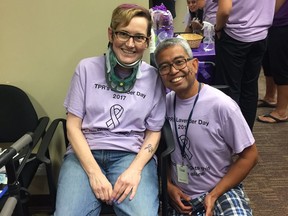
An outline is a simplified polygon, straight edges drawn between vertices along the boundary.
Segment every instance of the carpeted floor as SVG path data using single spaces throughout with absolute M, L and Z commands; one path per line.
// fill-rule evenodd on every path
M 246 192 L 251 202 L 251 207 L 253 208 L 254 216 L 288 215 L 288 123 L 269 124 L 261 123 L 256 121 L 253 132 L 255 137 L 260 157 L 258 163 L 244 182 Z M 265 90 L 264 85 L 264 78 L 262 73 L 259 80 L 259 95 L 262 99 Z M 257 113 L 259 115 L 268 113 L 273 109 L 269 108 L 258 108 Z

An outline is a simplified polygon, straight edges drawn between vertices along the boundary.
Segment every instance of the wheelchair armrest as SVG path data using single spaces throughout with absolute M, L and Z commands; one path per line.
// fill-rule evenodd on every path
M 162 215 L 168 215 L 168 202 L 167 181 L 167 170 L 169 166 L 169 161 L 170 155 L 175 149 L 175 145 L 173 136 L 170 124 L 168 120 L 165 120 L 165 122 L 161 132 L 162 132 L 162 134 L 160 144 L 163 151 L 161 151 L 159 155 L 160 157 L 160 169 L 161 185 L 162 211 Z
M 170 124 L 168 120 L 165 120 L 165 122 L 161 131 L 162 132 L 161 141 L 162 147 L 163 145 L 165 146 L 165 150 L 163 150 L 160 154 L 160 160 L 165 158 L 169 156 L 175 149 L 174 139 L 173 136 Z
M 10 197 L 9 196 L 3 207 L 0 213 L 1 216 L 4 215 L 12 215 L 14 211 L 15 207 L 16 209 L 17 201 L 18 203 L 17 197 L 13 196 Z
M 7 149 L 3 151 L 0 157 L 0 167 L 4 166 L 11 160 L 12 160 L 15 155 L 24 149 L 32 142 L 33 138 L 33 134 L 31 133 L 27 133 L 25 134 L 15 142 Z
M 47 164 L 51 164 L 49 163 L 51 162 L 49 158 L 47 158 L 47 154 L 49 145 L 50 144 L 52 139 L 59 124 L 62 123 L 62 125 L 65 141 L 66 146 L 68 143 L 66 128 L 66 119 L 60 118 L 53 120 L 51 124 L 48 128 L 44 136 L 40 145 L 36 156 L 38 160 Z

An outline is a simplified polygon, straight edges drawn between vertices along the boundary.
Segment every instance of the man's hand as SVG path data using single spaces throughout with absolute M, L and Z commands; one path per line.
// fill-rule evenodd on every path
M 211 196 L 211 194 L 207 194 L 204 201 L 204 204 L 206 211 L 205 215 L 208 216 L 213 216 L 213 211 L 216 200 L 216 199 Z
M 183 203 L 189 202 L 191 198 L 189 196 L 185 194 L 177 187 L 170 182 L 169 184 L 168 182 L 168 192 L 170 200 L 170 204 L 180 213 L 185 214 L 191 214 L 192 210 L 192 206 L 190 205 L 186 205 Z

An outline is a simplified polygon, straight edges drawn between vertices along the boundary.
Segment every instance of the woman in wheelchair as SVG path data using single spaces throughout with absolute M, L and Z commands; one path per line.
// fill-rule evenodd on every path
M 113 11 L 111 22 L 108 32 L 109 44 L 106 53 L 100 56 L 83 59 L 78 65 L 72 79 L 71 84 L 64 105 L 67 111 L 67 131 L 69 143 L 59 175 L 55 215 L 59 216 L 99 215 L 102 202 L 112 205 L 116 214 L 120 215 L 157 216 L 159 207 L 157 167 L 154 154 L 157 148 L 160 138 L 160 131 L 164 123 L 165 113 L 165 90 L 156 69 L 142 60 L 143 53 L 148 47 L 150 39 L 151 17 L 148 10 L 133 4 L 122 4 Z

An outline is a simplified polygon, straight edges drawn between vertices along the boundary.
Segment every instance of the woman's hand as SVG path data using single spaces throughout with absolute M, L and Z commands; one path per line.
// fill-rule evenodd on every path
M 89 177 L 90 184 L 93 191 L 96 197 L 102 201 L 107 203 L 108 204 L 112 204 L 110 203 L 112 192 L 112 186 L 111 184 L 106 177 L 101 171 L 100 173 L 94 174 L 90 176 Z
M 129 168 L 123 172 L 118 178 L 114 186 L 114 187 L 112 195 L 112 201 L 117 201 L 117 203 L 121 203 L 130 193 L 129 199 L 132 200 L 134 197 L 137 191 L 137 189 L 141 179 L 141 170 L 138 170 Z
M 192 29 L 193 33 L 199 33 L 197 34 L 201 33 L 203 26 L 199 21 L 200 20 L 195 19 L 197 20 L 192 20 L 190 25 Z

